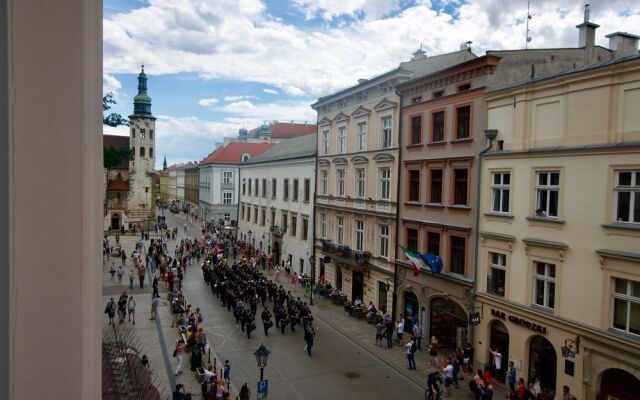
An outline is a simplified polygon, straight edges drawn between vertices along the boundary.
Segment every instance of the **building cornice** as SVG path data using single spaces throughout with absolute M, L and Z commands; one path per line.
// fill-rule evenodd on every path
M 484 158 L 487 159 L 514 158 L 523 158 L 551 156 L 566 155 L 595 155 L 617 153 L 623 154 L 632 153 L 640 153 L 640 142 L 627 142 L 623 143 L 576 146 L 535 148 L 522 150 L 508 150 L 492 151 L 485 153 Z

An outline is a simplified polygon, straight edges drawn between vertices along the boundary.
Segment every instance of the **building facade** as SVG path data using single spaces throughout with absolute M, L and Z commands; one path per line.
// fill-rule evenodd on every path
M 235 225 L 238 219 L 239 177 L 239 165 L 264 152 L 273 147 L 271 143 L 231 142 L 220 146 L 199 164 L 199 207 L 200 217 L 208 221 L 224 221 L 225 225 Z
M 168 174 L 168 201 L 170 204 L 175 202 L 178 200 L 177 195 L 177 170 L 178 166 L 172 165 L 166 170 Z
M 316 135 L 307 135 L 283 141 L 271 149 L 241 165 L 240 170 L 241 191 L 240 198 L 240 211 L 238 227 L 238 237 L 248 242 L 265 254 L 272 257 L 273 262 L 283 264 L 289 259 L 293 272 L 310 274 L 310 262 L 313 252 L 313 207 L 315 184 L 315 157 Z
M 635 56 L 625 57 L 619 52 L 615 59 L 487 93 L 489 137 L 495 137 L 492 148 L 484 157 L 482 163 L 477 292 L 478 324 L 474 343 L 477 361 L 482 364 L 491 363 L 490 349 L 501 352 L 504 370 L 507 361 L 513 361 L 520 376 L 526 379 L 540 378 L 544 392 L 557 398 L 566 384 L 579 399 L 633 399 L 640 393 L 640 189 L 640 65 L 635 38 Z
M 179 208 L 181 208 L 184 206 L 185 196 L 185 171 L 186 165 L 180 165 L 176 170 L 176 201 Z
M 169 193 L 169 178 L 168 173 L 166 169 L 160 172 L 159 171 L 160 187 L 160 202 L 164 204 L 168 203 Z
M 198 163 L 194 163 L 192 162 L 184 169 L 185 173 L 185 185 L 184 194 L 185 204 L 188 212 L 197 215 L 199 214 L 198 206 L 199 200 L 199 170 Z
M 351 299 L 359 298 L 375 304 L 378 308 L 391 310 L 396 246 L 396 224 L 398 180 L 398 146 L 400 102 L 395 90 L 400 83 L 475 57 L 469 48 L 456 52 L 428 58 L 422 50 L 417 51 L 411 61 L 400 64 L 398 68 L 369 80 L 361 79 L 358 85 L 319 99 L 312 107 L 318 112 L 318 155 L 316 203 L 316 276 L 321 277 L 342 291 Z

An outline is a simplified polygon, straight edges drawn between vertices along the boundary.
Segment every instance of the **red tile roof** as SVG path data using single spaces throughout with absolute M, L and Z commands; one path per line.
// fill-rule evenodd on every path
M 112 147 L 117 149 L 126 147 L 127 149 L 130 144 L 128 136 L 124 136 L 112 135 L 103 134 L 103 147 L 105 148 Z M 113 169 L 129 169 L 129 160 L 125 160 Z
M 115 180 L 110 180 L 108 181 L 107 190 L 110 191 L 129 191 L 129 181 Z
M 199 165 L 214 164 L 240 164 L 242 155 L 246 153 L 253 157 L 254 157 L 268 150 L 274 146 L 274 144 L 268 143 L 250 143 L 239 141 L 231 142 L 224 146 L 218 148 L 203 160 Z
M 272 138 L 283 138 L 281 139 L 303 136 L 309 134 L 316 133 L 317 129 L 316 124 L 275 122 L 270 125 L 271 135 Z M 250 130 L 248 137 L 250 138 L 258 138 L 260 127 Z

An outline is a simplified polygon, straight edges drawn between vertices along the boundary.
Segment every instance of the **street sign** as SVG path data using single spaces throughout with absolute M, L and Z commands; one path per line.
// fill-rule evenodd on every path
M 268 380 L 262 380 L 257 383 L 257 399 L 259 400 L 263 399 L 267 399 L 268 393 Z
M 478 312 L 472 312 L 474 313 L 470 313 L 470 325 L 477 325 L 480 323 L 481 319 L 480 313 Z

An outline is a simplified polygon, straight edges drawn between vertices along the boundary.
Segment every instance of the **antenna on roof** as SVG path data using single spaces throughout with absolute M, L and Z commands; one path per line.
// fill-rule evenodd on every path
M 526 28 L 526 32 L 525 49 L 529 48 L 528 47 L 528 44 L 532 39 L 530 35 L 529 36 L 530 31 L 529 26 L 529 22 L 532 18 L 531 14 L 530 13 L 530 0 L 528 0 L 527 5 L 527 13 Z
M 590 6 L 587 2 L 584 7 L 584 21 L 585 23 L 589 22 L 590 16 Z

